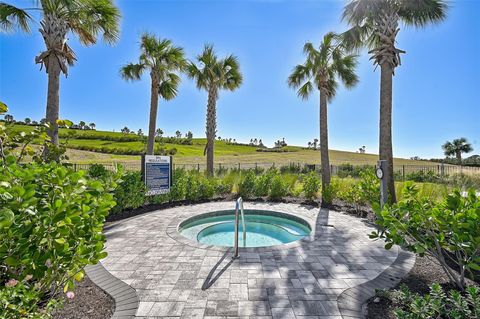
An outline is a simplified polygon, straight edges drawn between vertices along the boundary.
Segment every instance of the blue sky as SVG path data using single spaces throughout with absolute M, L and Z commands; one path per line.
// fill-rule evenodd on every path
M 98 129 L 119 131 L 123 126 L 146 131 L 150 97 L 149 77 L 134 83 L 123 81 L 117 74 L 123 64 L 138 60 L 138 40 L 142 32 L 147 31 L 172 40 L 184 48 L 188 57 L 192 58 L 202 50 L 204 43 L 212 43 L 220 56 L 232 53 L 238 56 L 245 82 L 236 92 L 221 92 L 218 104 L 218 135 L 246 141 L 256 137 L 272 145 L 274 140 L 285 137 L 288 144 L 303 145 L 318 136 L 318 95 L 314 95 L 306 102 L 298 98 L 293 90 L 288 88 L 286 80 L 294 65 L 303 62 L 302 46 L 307 40 L 318 44 L 326 31 L 345 31 L 346 25 L 339 21 L 344 1 L 315 1 L 237 0 L 211 1 L 121 0 L 116 2 L 122 13 L 120 41 L 112 47 L 100 42 L 92 47 L 82 47 L 73 35 L 69 39 L 79 59 L 70 70 L 69 78 L 61 80 L 61 117 L 75 121 L 95 122 Z M 398 47 L 406 51 L 394 79 L 393 139 L 395 156 L 442 157 L 441 144 L 448 140 L 463 136 L 470 140 L 476 153 L 480 153 L 480 106 L 478 100 L 480 65 L 480 1 L 451 1 L 447 21 L 419 30 L 403 27 L 398 38 Z M 12 114 L 17 118 L 31 117 L 38 120 L 45 115 L 47 77 L 34 62 L 34 57 L 45 47 L 37 26 L 33 26 L 31 35 L 17 33 L 0 35 L 0 99 L 9 105 Z M 332 149 L 355 151 L 364 144 L 368 153 L 378 153 L 379 71 L 375 71 L 364 51 L 359 60 L 358 73 L 361 82 L 352 90 L 341 89 L 329 107 L 329 142 Z M 176 99 L 168 102 L 160 101 L 157 125 L 170 135 L 177 130 L 184 132 L 191 130 L 195 137 L 204 137 L 206 93 L 197 90 L 193 82 L 184 77 Z M 31 6 L 32 1 L 6 1 L 21 6 Z

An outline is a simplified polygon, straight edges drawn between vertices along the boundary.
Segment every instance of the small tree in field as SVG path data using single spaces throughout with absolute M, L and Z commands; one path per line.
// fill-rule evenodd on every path
M 474 150 L 470 143 L 468 143 L 467 139 L 462 137 L 463 138 L 455 139 L 452 141 L 447 141 L 442 147 L 446 156 L 455 156 L 457 160 L 460 165 L 462 164 L 462 153 L 468 153 Z

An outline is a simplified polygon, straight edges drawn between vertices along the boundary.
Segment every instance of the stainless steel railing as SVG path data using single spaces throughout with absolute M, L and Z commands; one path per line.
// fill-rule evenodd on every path
M 237 258 L 239 255 L 239 247 L 238 243 L 239 239 L 238 240 L 239 232 L 239 218 L 238 214 L 240 210 L 241 215 L 243 232 L 243 244 L 245 247 L 246 243 L 246 229 L 244 217 L 243 201 L 241 197 L 239 198 L 238 198 L 236 202 L 235 215 L 235 229 L 234 250 L 234 258 Z

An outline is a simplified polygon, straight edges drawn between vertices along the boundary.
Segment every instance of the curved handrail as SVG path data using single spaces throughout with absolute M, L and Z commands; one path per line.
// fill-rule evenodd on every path
M 234 256 L 235 258 L 239 256 L 238 249 L 238 242 L 239 222 L 238 213 L 240 210 L 241 214 L 242 221 L 243 235 L 243 243 L 245 247 L 246 245 L 246 229 L 244 217 L 243 198 L 239 197 L 236 202 L 235 215 L 235 229 L 234 250 Z

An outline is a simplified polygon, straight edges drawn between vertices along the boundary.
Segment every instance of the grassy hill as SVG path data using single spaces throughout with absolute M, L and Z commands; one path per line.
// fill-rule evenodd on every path
M 74 135 L 70 137 L 68 144 L 68 154 L 72 162 L 85 163 L 131 162 L 138 161 L 140 155 L 126 155 L 132 152 L 144 152 L 146 138 L 132 134 L 127 134 L 116 132 L 85 130 L 71 130 L 62 128 L 59 133 L 61 139 L 74 132 Z M 256 146 L 234 145 L 221 141 L 215 141 L 215 148 L 216 162 L 228 164 L 241 163 L 251 163 L 284 165 L 293 162 L 313 164 L 320 162 L 319 151 L 295 146 L 287 146 L 288 152 L 258 152 Z M 206 159 L 203 155 L 206 138 L 194 138 L 191 145 L 168 143 L 157 143 L 156 147 L 168 149 L 176 148 L 175 162 L 179 164 L 191 164 L 204 163 Z M 332 164 L 348 163 L 362 165 L 375 164 L 378 159 L 378 155 L 372 154 L 362 154 L 353 152 L 330 150 L 330 159 Z M 407 159 L 397 158 L 394 161 L 395 165 L 438 165 L 435 163 L 424 161 L 415 161 Z M 18 131 L 32 131 L 35 127 L 24 125 L 15 125 L 14 129 Z

